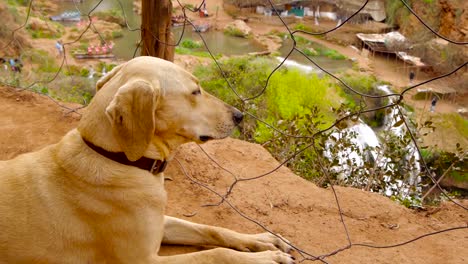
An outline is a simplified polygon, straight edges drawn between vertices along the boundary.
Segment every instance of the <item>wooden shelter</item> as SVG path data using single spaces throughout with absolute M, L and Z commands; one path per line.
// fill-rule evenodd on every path
M 406 51 L 410 49 L 410 44 L 404 36 L 398 32 L 391 32 L 383 34 L 369 34 L 359 33 L 355 35 L 360 41 L 361 50 L 366 49 L 370 51 L 373 57 L 377 53 L 379 53 L 387 55 L 387 59 L 391 54 L 394 54 L 396 59 L 399 59 L 404 62 L 403 68 L 405 73 L 413 72 L 416 74 L 420 71 L 432 67 L 423 62 L 420 57 L 409 55 Z
M 396 54 L 396 52 L 400 51 L 406 42 L 406 38 L 398 32 L 390 32 L 383 34 L 368 34 L 360 33 L 356 34 L 357 38 L 361 41 L 361 48 L 366 48 L 372 52 L 387 53 L 391 53 Z
M 430 85 L 426 84 L 421 88 L 417 88 L 416 93 L 414 96 L 415 99 L 431 100 L 434 96 L 442 100 L 446 100 L 453 101 L 456 99 L 457 94 L 457 90 L 453 89 L 454 88 L 449 87 L 442 83 L 434 83 Z

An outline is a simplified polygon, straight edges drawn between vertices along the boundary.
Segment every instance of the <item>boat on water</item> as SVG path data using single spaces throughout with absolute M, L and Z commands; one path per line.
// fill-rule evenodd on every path
M 103 54 L 96 54 L 80 53 L 76 52 L 78 53 L 74 53 L 73 56 L 77 59 L 110 59 L 115 57 L 115 55 L 111 53 Z
M 49 17 L 51 18 L 49 19 L 53 21 L 64 22 L 79 22 L 81 19 L 81 13 L 77 11 L 67 11 L 58 15 Z
M 94 44 L 89 45 L 86 50 L 77 50 L 73 52 L 73 56 L 77 59 L 107 59 L 114 58 L 115 56 L 112 52 L 114 45 L 115 44 L 111 41 L 110 43 L 104 43 L 106 42 L 96 45 L 92 45 Z

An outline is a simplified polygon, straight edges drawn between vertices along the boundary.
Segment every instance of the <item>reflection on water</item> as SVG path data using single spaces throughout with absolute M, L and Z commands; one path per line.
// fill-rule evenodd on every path
M 114 10 L 123 10 L 127 21 L 128 27 L 123 29 L 123 37 L 113 40 L 115 44 L 113 51 L 117 58 L 128 59 L 132 58 L 136 48 L 136 44 L 140 37 L 140 33 L 139 30 L 132 30 L 140 28 L 141 18 L 139 15 L 133 12 L 133 1 L 101 0 L 88 0 L 80 3 L 76 3 L 72 1 L 60 1 L 58 13 L 65 12 L 63 11 L 77 10 L 81 12 L 82 16 L 86 17 L 89 12 L 96 12 Z M 74 27 L 74 24 L 67 24 Z M 99 40 L 97 36 L 95 40 Z M 135 54 L 139 54 L 138 50 Z
M 140 29 L 141 17 L 133 11 L 132 1 L 122 1 L 108 0 L 104 0 L 99 5 L 99 0 L 89 0 L 82 3 L 64 2 L 61 3 L 59 13 L 72 10 L 79 10 L 83 15 L 88 14 L 92 9 L 93 12 L 113 10 L 117 10 L 123 7 L 130 29 L 126 28 L 123 29 L 123 37 L 114 40 L 115 44 L 114 53 L 118 58 L 127 59 L 133 58 L 134 54 L 138 55 L 140 52 L 137 48 L 137 44 L 140 39 L 140 31 L 131 29 Z M 203 38 L 208 48 L 213 54 L 240 55 L 252 52 L 265 50 L 260 45 L 251 39 L 247 39 L 228 36 L 221 32 L 212 30 L 202 33 L 194 32 L 191 26 L 187 25 L 185 29 L 183 39 L 191 39 L 195 41 L 202 41 L 200 34 Z M 182 32 L 182 27 L 173 28 L 175 41 L 178 41 Z M 207 47 L 201 47 L 199 51 L 207 51 Z
M 140 37 L 140 31 L 135 29 L 140 29 L 141 18 L 138 14 L 134 13 L 132 1 L 102 0 L 88 0 L 81 3 L 75 3 L 71 1 L 60 2 L 58 13 L 66 11 L 77 10 L 84 16 L 91 11 L 96 12 L 100 11 L 119 10 L 123 10 L 126 17 L 129 28 L 123 28 L 123 37 L 114 40 L 115 44 L 113 51 L 117 58 L 128 60 L 135 56 L 139 55 L 140 51 L 137 47 Z M 190 39 L 203 42 L 199 35 L 201 34 L 207 47 L 213 54 L 236 55 L 240 55 L 265 50 L 262 46 L 251 39 L 247 39 L 230 36 L 225 35 L 223 32 L 212 30 L 202 33 L 194 32 L 191 26 L 187 25 L 185 29 L 183 39 Z M 310 57 L 322 67 L 333 72 L 339 71 L 351 67 L 352 63 L 347 60 L 335 60 L 322 56 Z M 320 70 L 298 52 L 294 51 L 288 58 L 288 64 L 303 65 L 308 68 L 312 67 L 314 72 L 319 72 Z M 289 38 L 280 49 L 281 57 L 285 57 L 292 48 L 292 42 Z M 173 28 L 175 42 L 178 41 L 182 32 L 182 26 Z M 208 51 L 204 44 L 198 51 Z

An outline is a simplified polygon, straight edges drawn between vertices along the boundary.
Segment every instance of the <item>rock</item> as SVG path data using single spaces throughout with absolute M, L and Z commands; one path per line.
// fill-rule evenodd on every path
M 251 35 L 252 34 L 252 30 L 244 21 L 240 20 L 236 20 L 226 25 L 224 29 L 224 32 L 231 35 L 241 37 L 247 37 Z

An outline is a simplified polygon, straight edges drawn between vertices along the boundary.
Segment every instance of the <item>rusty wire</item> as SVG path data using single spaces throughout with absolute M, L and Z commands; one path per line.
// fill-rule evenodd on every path
M 334 31 L 345 25 L 351 19 L 365 8 L 369 0 L 365 1 L 355 12 L 344 21 L 335 27 L 323 32 L 310 32 L 302 30 L 291 30 L 279 14 L 271 0 L 265 0 L 274 12 L 293 41 L 293 46 L 283 60 L 274 68 L 266 79 L 264 87 L 258 94 L 245 98 L 238 93 L 234 85 L 230 83 L 222 66 L 211 51 L 201 33 L 198 34 L 204 45 L 229 87 L 242 103 L 244 103 L 264 95 L 271 77 L 286 61 L 295 50 L 304 56 L 309 62 L 340 83 L 348 90 L 362 97 L 374 98 L 397 97 L 396 101 L 386 105 L 370 109 L 363 107 L 338 119 L 330 126 L 317 132 L 310 136 L 304 136 L 290 135 L 249 112 L 244 113 L 250 117 L 285 136 L 299 138 L 306 138 L 312 141 L 291 155 L 270 171 L 258 175 L 242 178 L 225 168 L 212 157 L 200 146 L 201 151 L 215 164 L 234 178 L 232 182 L 225 193 L 219 193 L 209 186 L 190 176 L 182 163 L 178 159 L 174 159 L 179 165 L 184 175 L 191 181 L 219 197 L 220 201 L 214 204 L 208 204 L 203 206 L 218 206 L 224 203 L 243 218 L 254 223 L 266 231 L 276 235 L 273 231 L 263 224 L 244 213 L 228 199 L 238 182 L 255 180 L 269 175 L 276 171 L 305 150 L 312 148 L 316 153 L 320 153 L 315 146 L 317 136 L 333 129 L 336 125 L 345 120 L 365 113 L 393 107 L 399 107 L 406 93 L 420 86 L 454 74 L 467 66 L 467 61 L 450 71 L 406 88 L 402 92 L 383 95 L 373 95 L 362 93 L 350 86 L 337 76 L 324 68 L 311 58 L 305 55 L 297 46 L 295 37 L 298 33 L 313 36 L 323 35 Z M 326 258 L 340 253 L 353 247 L 364 247 L 378 249 L 399 247 L 427 237 L 455 230 L 468 229 L 468 225 L 448 228 L 417 236 L 406 241 L 390 245 L 375 245 L 360 243 L 353 243 L 346 224 L 343 217 L 343 213 L 338 196 L 332 184 L 330 186 L 334 196 L 338 212 L 347 240 L 347 244 L 333 251 L 320 255 L 309 253 L 279 236 L 278 237 L 288 244 L 300 254 L 302 258 L 299 262 L 308 261 L 319 261 L 327 264 Z M 31 90 L 34 85 L 40 83 L 48 84 L 54 81 L 67 63 L 66 46 L 78 42 L 88 30 L 93 29 L 102 40 L 103 38 L 93 25 L 92 14 L 104 0 L 100 0 L 90 11 L 82 16 L 88 18 L 89 22 L 85 28 L 75 40 L 63 44 L 64 51 L 60 67 L 53 77 L 47 80 L 39 80 L 25 86 L 14 88 Z M 202 0 L 198 6 L 191 9 L 176 1 L 182 9 L 185 20 L 180 38 L 174 43 L 160 43 L 165 45 L 178 46 L 182 40 L 187 25 L 193 28 L 196 26 L 188 19 L 186 12 L 198 12 L 206 1 Z M 441 35 L 428 25 L 404 0 L 400 0 L 408 10 L 414 16 L 430 31 L 437 36 L 455 45 L 467 45 L 467 42 L 453 40 Z M 29 0 L 25 22 L 17 28 L 11 31 L 11 38 L 4 47 L 0 47 L 0 49 L 5 49 L 16 41 L 15 35 L 17 31 L 25 28 L 31 15 L 34 0 Z M 435 186 L 453 203 L 466 211 L 466 207 L 452 199 L 438 183 L 431 173 L 426 163 L 421 159 L 427 176 L 431 179 Z M 406 116 L 399 111 L 400 116 L 420 156 L 421 151 L 415 136 L 412 132 Z M 129 31 L 140 31 L 145 28 L 132 28 L 129 24 L 121 0 L 116 0 L 122 10 L 126 26 Z M 47 94 L 46 96 L 59 106 L 66 109 L 70 112 L 78 113 L 79 108 L 71 108 L 64 105 Z M 329 178 L 329 174 L 319 157 L 318 162 L 324 175 Z M 134 58 L 141 44 L 141 39 L 134 52 Z M 80 11 L 77 5 L 76 10 Z M 7 86 L 11 85 L 0 83 Z

